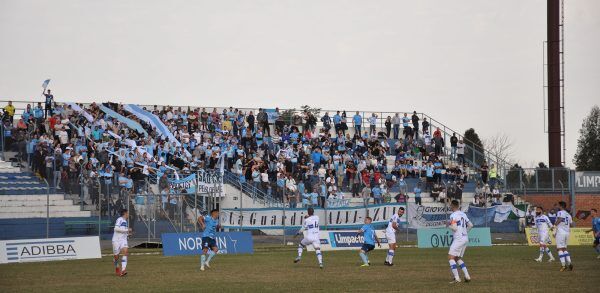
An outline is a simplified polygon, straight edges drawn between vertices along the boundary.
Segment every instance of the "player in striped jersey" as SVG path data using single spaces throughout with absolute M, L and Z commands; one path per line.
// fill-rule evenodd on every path
M 127 238 L 132 229 L 128 227 L 128 210 L 123 208 L 120 212 L 120 217 L 116 220 L 112 240 L 113 254 L 115 270 L 117 276 L 124 276 L 128 274 L 126 270 L 128 255 L 128 245 Z M 119 255 L 121 255 L 121 268 L 119 268 L 119 259 Z
M 384 265 L 393 266 L 393 260 L 397 246 L 396 241 L 396 236 L 395 234 L 399 229 L 401 221 L 401 217 L 404 215 L 405 209 L 402 207 L 400 207 L 397 212 L 397 214 L 394 214 L 389 221 L 385 232 L 389 248 Z
M 320 248 L 320 244 L 319 217 L 314 214 L 314 210 L 311 206 L 307 210 L 308 215 L 306 216 L 302 227 L 297 235 L 303 233 L 303 231 L 307 231 L 306 235 L 298 245 L 298 255 L 294 262 L 294 263 L 298 263 L 301 259 L 302 253 L 304 248 L 309 245 L 312 245 L 315 250 L 320 269 L 324 268 L 323 267 L 323 263 L 322 256 Z
M 451 207 L 453 212 L 450 216 L 450 222 L 448 227 L 453 231 L 453 240 L 448 253 L 448 258 L 450 266 L 454 279 L 451 283 L 459 283 L 461 282 L 457 268 L 457 264 L 461 268 L 464 274 L 465 282 L 470 282 L 471 278 L 468 272 L 466 265 L 462 259 L 468 243 L 468 232 L 473 226 L 473 225 L 468 218 L 465 213 L 460 210 L 460 206 L 458 200 L 452 200 Z
M 549 257 L 549 263 L 555 260 L 550 250 L 547 246 L 549 243 L 549 231 L 552 227 L 550 220 L 543 212 L 543 207 L 536 207 L 535 226 L 537 230 L 539 243 L 539 257 L 534 261 L 541 262 L 545 251 Z
M 560 271 L 573 270 L 573 266 L 571 260 L 569 252 L 567 250 L 567 245 L 570 232 L 570 227 L 572 223 L 572 218 L 570 214 L 566 211 L 566 204 L 563 200 L 557 204 L 559 204 L 559 210 L 557 214 L 557 218 L 554 227 L 556 230 L 555 235 L 556 243 L 558 251 L 558 255 L 562 266 Z

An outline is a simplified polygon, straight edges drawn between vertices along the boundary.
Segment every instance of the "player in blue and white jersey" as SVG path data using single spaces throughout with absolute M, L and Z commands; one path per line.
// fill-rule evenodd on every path
M 555 260 L 550 250 L 547 246 L 550 242 L 549 231 L 552 227 L 551 222 L 547 215 L 543 214 L 543 207 L 536 207 L 536 214 L 534 220 L 535 226 L 537 230 L 538 235 L 539 249 L 539 257 L 534 261 L 542 262 L 544 252 L 548 254 L 549 258 L 549 263 Z
M 360 250 L 359 254 L 363 262 L 362 267 L 370 266 L 370 263 L 367 254 L 369 252 L 375 248 L 375 241 L 380 248 L 381 246 L 380 242 L 376 235 L 375 231 L 371 225 L 372 221 L 372 217 L 366 217 L 364 224 L 360 230 L 358 231 L 358 235 L 362 234 L 364 239 L 363 244 Z
M 314 214 L 314 210 L 311 206 L 307 210 L 307 216 L 305 217 L 303 225 L 297 235 L 301 234 L 305 231 L 307 232 L 305 236 L 301 241 L 298 246 L 298 255 L 294 262 L 294 263 L 298 263 L 301 259 L 302 253 L 304 248 L 309 245 L 312 245 L 315 250 L 320 269 L 324 268 L 323 267 L 323 263 L 322 256 L 320 248 L 320 242 L 319 217 Z
M 404 215 L 405 209 L 402 207 L 400 207 L 397 212 L 397 214 L 394 214 L 389 221 L 385 233 L 387 240 L 389 246 L 388 251 L 384 265 L 393 266 L 393 260 L 397 246 L 396 241 L 396 236 L 395 234 L 399 229 L 401 221 L 401 217 Z
M 466 265 L 462 259 L 467 246 L 468 246 L 468 232 L 473 226 L 473 225 L 468 218 L 465 213 L 460 210 L 460 206 L 458 200 L 452 200 L 451 207 L 453 212 L 450 216 L 449 228 L 453 231 L 453 240 L 448 253 L 448 258 L 450 266 L 454 279 L 451 283 L 459 283 L 461 282 L 457 268 L 458 265 L 462 270 L 464 274 L 465 282 L 470 282 L 471 278 L 468 272 Z
M 591 209 L 592 223 L 592 229 L 588 230 L 588 233 L 592 232 L 594 235 L 594 239 L 593 246 L 598 254 L 597 258 L 600 259 L 600 218 L 598 215 L 597 209 L 592 208 L 594 209 Z
M 122 209 L 120 212 L 120 217 L 115 221 L 114 231 L 112 239 L 113 255 L 114 260 L 115 272 L 117 276 L 124 276 L 128 274 L 126 270 L 128 255 L 128 245 L 127 236 L 131 233 L 132 229 L 128 227 L 128 218 L 129 214 L 127 209 Z M 121 255 L 121 268 L 119 268 L 119 259 L 119 255 Z
M 200 260 L 200 270 L 204 272 L 205 268 L 210 268 L 210 262 L 218 252 L 218 248 L 216 244 L 215 234 L 219 226 L 218 219 L 219 213 L 217 209 L 212 209 L 208 216 L 202 216 L 198 217 L 198 222 L 202 230 L 202 254 Z
M 567 245 L 569 237 L 570 232 L 570 228 L 572 224 L 572 218 L 570 214 L 566 211 L 566 203 L 562 201 L 558 203 L 559 205 L 559 210 L 557 214 L 557 218 L 554 227 L 556 230 L 555 235 L 556 243 L 558 251 L 558 255 L 562 266 L 560 271 L 573 270 L 573 266 L 571 260 L 569 252 L 567 250 Z

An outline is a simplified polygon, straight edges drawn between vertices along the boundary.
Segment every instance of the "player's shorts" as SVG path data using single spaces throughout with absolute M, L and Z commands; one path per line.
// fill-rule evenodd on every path
M 387 231 L 385 233 L 387 240 L 387 242 L 391 244 L 392 243 L 396 243 L 396 236 L 395 232 L 391 232 Z
M 202 246 L 203 248 L 207 248 L 212 249 L 212 248 L 218 246 L 216 245 L 216 241 L 214 238 L 206 237 L 202 237 Z
M 371 251 L 375 249 L 375 245 L 370 244 L 366 244 L 366 243 L 362 245 L 361 250 L 365 252 L 367 252 Z
M 557 248 L 567 248 L 568 239 L 569 237 L 569 233 L 559 232 L 557 232 L 556 237 L 556 244 Z
M 548 244 L 550 239 L 549 236 L 548 232 L 544 232 L 546 233 L 539 233 L 538 235 L 538 239 L 540 244 L 546 245 Z
M 121 240 L 123 241 L 112 241 L 113 253 L 113 255 L 117 255 L 120 254 L 121 250 L 124 248 L 128 248 L 128 244 L 126 240 Z
M 303 246 L 307 246 L 312 245 L 314 249 L 320 248 L 320 239 L 316 238 L 303 238 L 301 242 L 301 243 Z
M 454 239 L 450 247 L 448 254 L 457 257 L 463 257 L 465 251 L 468 244 L 468 238 L 463 238 L 465 239 Z

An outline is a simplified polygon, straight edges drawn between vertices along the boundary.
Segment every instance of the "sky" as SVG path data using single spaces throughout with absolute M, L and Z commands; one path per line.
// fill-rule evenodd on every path
M 483 139 L 504 133 L 514 141 L 514 160 L 526 166 L 548 161 L 547 138 L 544 128 L 543 76 L 543 42 L 546 37 L 546 0 L 463 0 L 459 1 L 429 0 L 414 1 L 394 0 L 361 1 L 353 0 L 237 0 L 201 1 L 111 0 L 95 1 L 73 0 L 0 0 L 0 98 L 40 100 L 41 82 L 47 78 L 53 79 L 50 86 L 59 101 L 110 101 L 150 104 L 284 108 L 308 105 L 325 109 L 358 109 L 366 111 L 413 111 L 424 112 L 461 133 L 472 126 Z M 600 0 L 568 0 L 565 7 L 565 89 L 567 165 L 571 166 L 581 123 L 593 104 L 600 104 Z

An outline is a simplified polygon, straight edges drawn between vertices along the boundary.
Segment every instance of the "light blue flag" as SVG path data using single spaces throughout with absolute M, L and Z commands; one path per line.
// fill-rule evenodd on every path
M 49 79 L 47 79 L 43 82 L 42 87 L 44 90 L 45 91 L 51 80 Z

